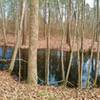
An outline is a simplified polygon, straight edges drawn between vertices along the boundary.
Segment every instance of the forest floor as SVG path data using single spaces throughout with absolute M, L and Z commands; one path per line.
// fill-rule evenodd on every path
M 52 49 L 61 50 L 61 40 L 62 40 L 61 36 L 60 36 L 54 35 L 56 36 L 51 36 L 50 39 L 50 48 Z M 14 35 L 12 34 L 7 34 L 7 46 L 14 46 L 16 42 L 16 39 Z M 47 45 L 46 42 L 47 44 L 46 39 L 43 38 L 43 36 L 40 36 L 38 40 L 38 49 L 43 49 L 47 47 Z M 88 51 L 91 47 L 92 41 L 92 39 L 85 38 L 83 42 L 83 47 L 84 51 Z M 73 39 L 71 42 L 72 43 L 70 44 L 74 44 L 73 46 L 73 50 L 76 51 L 77 51 L 77 47 L 80 48 L 81 46 L 81 40 L 78 41 L 78 45 L 77 46 L 77 42 L 76 38 L 74 43 L 73 43 Z M 63 50 L 65 51 L 69 51 L 70 49 L 69 45 L 66 43 L 66 39 L 65 37 L 63 44 Z M 24 45 L 21 45 L 21 48 L 28 48 L 29 43 L 28 39 L 28 35 L 26 40 L 25 38 L 26 42 Z M 0 46 L 3 46 L 4 44 L 4 38 L 1 34 L 0 39 Z M 97 51 L 97 43 L 95 40 L 93 47 L 94 52 Z
M 14 79 L 8 72 L 4 71 L 0 71 L 0 100 L 100 100 L 100 89 L 89 89 L 91 90 L 85 89 L 81 90 L 73 88 L 74 89 L 70 88 L 61 87 L 45 86 L 39 86 L 29 85 L 24 82 L 20 83 L 19 82 L 14 80 Z

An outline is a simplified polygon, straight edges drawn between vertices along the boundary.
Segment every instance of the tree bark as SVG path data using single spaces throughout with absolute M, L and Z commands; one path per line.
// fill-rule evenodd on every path
M 71 0 L 68 0 L 67 15 L 67 27 L 66 40 L 66 44 L 67 42 L 70 47 L 70 25 L 71 13 Z
M 27 21 L 28 17 L 28 1 L 26 4 L 26 13 L 24 18 L 23 27 L 23 32 L 22 41 L 22 45 L 26 45 L 27 41 L 27 36 L 28 30 L 27 32 L 28 28 L 27 30 L 28 26 L 28 19 Z
M 4 10 L 2 6 L 2 0 L 0 2 L 0 7 L 2 19 L 2 27 L 4 40 L 4 44 L 6 47 L 7 42 L 6 29 L 6 25 L 5 21 L 6 23 L 5 19 L 5 15 Z
M 64 41 L 65 33 L 65 29 L 62 21 L 63 17 L 60 11 L 60 2 L 61 1 L 57 0 L 58 7 L 58 11 L 60 18 L 61 23 L 60 26 L 62 29 L 62 33 L 61 46 L 61 64 L 62 78 L 64 84 L 65 80 L 65 76 L 64 63 L 64 50 L 63 52 L 64 46 Z
M 97 31 L 96 35 L 97 41 L 97 56 L 96 61 L 97 59 L 96 64 L 96 73 L 94 81 L 94 86 L 96 86 L 98 76 L 99 66 L 99 60 L 100 52 L 99 54 L 100 44 L 100 35 L 99 30 L 100 32 L 99 26 L 99 22 L 98 24 L 99 20 L 99 0 L 95 0 L 97 1 Z
M 20 27 L 19 27 L 17 40 L 14 51 L 10 65 L 9 70 L 11 72 L 12 72 L 14 67 L 15 61 L 17 54 L 19 48 L 21 44 L 21 35 L 23 22 L 24 18 L 25 10 L 26 0 L 24 0 L 23 5 L 22 15 L 21 18 Z
M 48 0 L 48 9 L 49 9 L 49 11 L 48 11 L 49 14 L 48 14 L 48 31 L 46 36 L 46 41 L 47 41 L 47 48 L 46 48 L 46 57 L 45 57 L 46 59 L 45 59 L 45 82 L 46 84 L 49 85 L 49 65 L 50 65 L 50 32 L 51 32 L 51 18 L 50 17 L 51 17 L 51 14 L 50 14 L 51 12 L 50 12 L 50 4 Z M 46 32 L 46 29 L 45 29 L 45 32 Z M 46 28 L 46 27 L 45 27 Z
M 37 51 L 38 37 L 38 32 L 39 28 L 38 21 L 38 16 L 39 4 L 39 0 L 31 0 L 30 7 L 30 21 L 31 19 L 30 23 L 30 27 L 29 42 L 29 51 L 28 66 L 28 80 L 27 78 L 29 84 L 33 83 L 31 84 L 37 85 L 37 78 L 38 80 L 37 73 Z

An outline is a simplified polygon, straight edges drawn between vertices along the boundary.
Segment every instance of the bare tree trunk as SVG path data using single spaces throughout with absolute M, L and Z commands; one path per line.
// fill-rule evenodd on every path
M 28 20 L 27 22 L 28 14 L 28 2 L 27 0 L 26 6 L 26 10 L 25 13 L 26 11 L 23 24 L 23 32 L 22 41 L 22 45 L 26 45 L 27 41 L 27 33 L 28 33 L 27 29 L 28 25 L 27 26 L 28 22 L 27 24 Z
M 88 65 L 88 75 L 87 84 L 87 88 L 91 87 L 90 86 L 90 68 L 91 64 L 93 61 L 93 48 L 96 36 L 95 31 L 94 24 L 92 28 L 93 28 L 93 30 L 92 41 L 91 46 L 91 50 L 90 61 Z M 94 15 L 94 20 L 95 18 L 95 14 Z M 95 11 L 93 12 L 95 13 Z M 92 63 L 92 65 L 93 65 L 93 64 Z
M 18 31 L 18 36 L 15 47 L 14 51 L 10 65 L 9 70 L 11 72 L 12 72 L 14 67 L 15 61 L 17 54 L 19 46 L 20 48 L 21 42 L 21 35 L 23 22 L 24 18 L 25 10 L 26 0 L 24 0 L 23 5 L 22 15 L 21 18 L 20 27 Z
M 49 16 L 48 16 L 48 32 L 47 32 L 46 41 L 47 41 L 46 57 L 45 57 L 46 59 L 45 59 L 45 82 L 46 84 L 49 85 L 49 65 L 50 65 L 50 62 L 49 61 L 50 61 L 50 31 L 51 31 L 50 25 L 51 23 L 50 23 L 50 4 L 48 0 L 48 9 L 49 9 L 48 13 L 49 12 Z M 45 32 L 46 32 L 46 29 L 45 29 Z M 46 27 L 45 27 L 46 28 Z M 46 34 L 45 35 L 46 35 Z
M 38 42 L 38 33 L 39 29 L 38 18 L 39 4 L 39 0 L 31 0 L 31 3 L 30 1 L 31 6 L 29 7 L 31 7 L 30 12 L 30 21 L 31 19 L 30 25 L 31 25 L 30 29 L 29 42 L 29 51 L 28 66 L 28 79 L 27 79 L 29 84 L 33 83 L 31 84 L 37 85 L 37 78 L 38 80 L 37 73 L 37 56 Z
M 100 44 L 100 35 L 99 30 L 100 32 L 99 26 L 99 22 L 98 24 L 99 20 L 99 0 L 97 0 L 97 33 L 96 31 L 97 39 L 97 57 L 96 61 L 97 59 L 96 64 L 96 73 L 94 81 L 94 86 L 96 86 L 98 76 L 99 64 L 99 60 L 100 52 L 99 54 Z
M 47 19 L 47 2 L 46 1 L 48 0 L 44 0 L 45 4 L 44 15 L 44 39 L 46 39 L 46 27 L 47 21 L 46 23 Z
M 91 87 L 90 86 L 90 67 L 92 62 L 93 54 L 93 50 L 94 40 L 95 38 L 93 36 L 93 41 L 91 45 L 91 50 L 90 61 L 88 65 L 88 75 L 87 84 L 87 88 Z
M 85 11 L 85 0 L 82 0 L 82 7 L 81 20 L 81 60 L 80 58 L 81 62 L 80 64 L 81 66 L 80 73 L 81 71 L 80 78 L 81 76 L 80 88 L 82 88 L 82 73 L 83 69 L 84 57 L 84 49 L 83 51 L 84 47 L 83 49 L 84 36 L 84 25 Z
M 81 70 L 80 66 L 81 68 L 80 63 L 80 58 L 79 45 L 79 36 L 77 35 L 77 55 L 78 59 L 77 57 L 78 70 L 78 87 L 80 87 L 81 83 L 80 85 L 81 81 L 81 77 L 80 68 Z M 79 30 L 78 33 L 77 34 L 79 34 Z
M 71 6 L 71 2 L 73 1 L 69 0 L 68 0 L 68 4 L 67 13 L 68 13 L 67 16 L 67 27 L 66 40 L 66 44 L 67 42 L 70 47 L 70 25 L 71 13 L 71 9 L 72 11 Z
M 73 55 L 73 49 L 75 41 L 75 36 L 74 36 L 70 50 L 70 52 L 71 50 L 69 63 L 66 76 L 66 82 L 65 83 L 67 84 L 70 72 L 71 66 Z M 77 25 L 76 23 L 75 29 L 75 33 L 76 35 L 76 31 Z
M 66 77 L 66 84 L 67 84 L 70 72 L 72 60 L 73 56 L 74 48 L 73 49 L 75 42 L 75 40 L 77 32 L 77 28 L 78 20 L 79 20 L 77 16 L 77 20 L 75 17 L 75 30 L 74 31 L 75 33 L 72 40 L 73 40 L 71 44 L 71 39 L 70 42 L 70 49 L 71 53 L 70 54 L 70 58 L 68 67 Z M 78 11 L 77 4 L 76 6 L 76 11 Z M 75 14 L 75 16 L 76 16 L 76 15 Z M 70 17 L 71 17 L 71 16 L 70 15 Z M 78 40 L 78 37 L 77 38 Z
M 62 21 L 63 17 L 60 12 L 60 2 L 61 1 L 57 0 L 58 10 L 60 18 L 61 24 L 60 25 L 62 29 L 62 34 L 61 47 L 61 65 L 62 77 L 64 83 L 65 79 L 65 75 L 64 64 L 64 53 L 63 49 L 64 43 L 65 31 L 65 29 Z
M 19 15 L 20 6 L 19 8 L 20 4 L 19 3 L 21 2 L 17 1 L 16 2 L 16 15 L 15 28 L 15 39 L 17 42 L 18 35 L 19 25 L 20 27 L 19 23 L 20 25 L 20 19 L 19 21 L 20 17 L 20 13 Z M 16 45 L 16 42 L 15 43 Z
M 21 51 L 19 47 L 19 53 L 18 51 L 19 54 L 19 58 L 18 56 L 19 60 L 19 83 L 21 80 Z
M 80 13 L 80 4 L 79 0 L 77 0 L 77 32 L 76 36 L 77 50 L 77 57 L 78 71 L 78 87 L 80 87 L 81 77 L 81 73 L 80 68 L 81 70 L 80 62 L 80 58 L 79 45 L 79 36 L 80 32 L 79 25 L 80 19 L 79 21 Z
M 4 10 L 2 6 L 2 2 L 4 1 L 1 0 L 0 3 L 0 7 L 2 19 L 2 27 L 4 40 L 4 44 L 6 47 L 7 42 L 6 29 L 6 25 L 5 21 L 6 23 L 5 18 L 5 14 Z

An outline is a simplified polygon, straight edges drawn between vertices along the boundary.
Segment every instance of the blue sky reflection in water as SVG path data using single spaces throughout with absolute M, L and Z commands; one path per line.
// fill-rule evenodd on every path
M 2 47 L 0 47 L 0 59 L 2 61 L 2 59 L 10 60 L 12 56 L 13 48 L 7 48 L 6 51 L 4 52 L 5 54 L 3 55 L 3 48 Z M 0 62 L 0 69 L 4 69 L 9 66 L 5 63 L 4 62 Z M 4 57 L 3 57 L 4 56 Z

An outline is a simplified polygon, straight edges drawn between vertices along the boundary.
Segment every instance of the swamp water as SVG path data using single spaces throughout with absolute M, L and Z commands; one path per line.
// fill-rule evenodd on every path
M 51 50 L 50 53 L 50 58 L 49 75 L 49 83 L 50 85 L 59 86 L 61 83 L 62 78 L 61 65 L 61 52 L 57 50 Z M 90 63 L 90 55 L 89 53 L 85 53 L 84 56 L 84 62 L 82 70 L 83 74 L 82 75 L 82 80 L 83 88 L 87 87 L 86 86 L 87 81 L 88 77 L 88 70 L 89 62 L 90 64 L 90 85 L 92 86 L 94 80 L 95 74 L 96 56 L 93 56 L 92 62 Z M 45 84 L 45 50 L 43 49 L 39 50 L 38 49 L 37 59 L 38 57 L 37 62 L 38 78 L 38 83 L 42 85 Z M 72 60 L 70 73 L 69 75 L 68 86 L 73 87 L 77 87 L 78 81 L 78 71 L 77 58 L 77 54 L 75 51 L 73 54 L 73 58 Z M 4 50 L 1 46 L 0 51 L 0 69 L 3 70 L 7 69 L 10 63 L 12 55 L 14 49 L 9 47 L 8 47 L 5 49 Z M 26 80 L 27 76 L 27 66 L 28 54 L 28 50 L 24 49 L 21 49 L 21 78 L 22 80 Z M 65 76 L 67 72 L 68 63 L 69 65 L 70 53 L 68 52 L 64 52 L 64 64 Z M 18 75 L 19 71 L 19 62 L 18 58 L 20 57 L 17 56 L 14 69 L 13 72 L 16 76 L 20 76 Z M 100 68 L 99 68 L 98 75 L 97 85 L 100 86 Z M 100 60 L 99 62 L 99 67 L 100 67 Z M 94 55 L 96 55 L 95 53 Z

